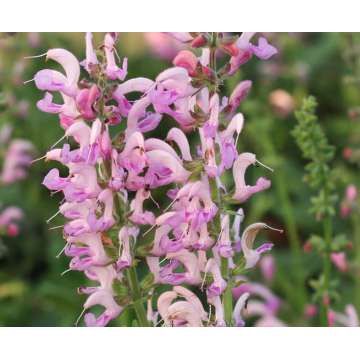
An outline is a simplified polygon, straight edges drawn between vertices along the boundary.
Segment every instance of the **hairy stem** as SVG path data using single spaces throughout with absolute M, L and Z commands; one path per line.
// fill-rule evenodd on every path
M 141 299 L 141 292 L 137 275 L 136 271 L 136 267 L 132 266 L 125 271 L 126 275 L 129 285 L 134 307 L 138 322 L 139 326 L 146 327 L 150 326 L 147 320 L 146 312 L 143 303 Z M 114 202 L 116 213 L 118 217 L 118 223 L 120 227 L 126 225 L 127 221 L 126 214 L 126 210 L 127 204 L 125 204 L 121 197 L 119 192 L 114 195 Z M 111 173 L 111 166 L 110 162 L 105 162 L 105 168 L 108 178 Z
M 222 296 L 222 300 L 224 308 L 225 317 L 225 321 L 227 326 L 231 326 L 232 322 L 233 299 L 232 298 L 232 282 L 230 278 L 229 266 L 227 258 L 221 258 L 221 272 L 222 276 L 227 282 L 227 286 Z M 215 92 L 219 91 L 218 90 L 217 67 L 216 62 L 216 47 L 217 33 L 212 33 L 211 45 L 210 50 L 209 64 L 210 68 L 214 71 L 215 77 Z M 222 199 L 215 179 L 211 178 L 209 180 L 213 199 L 218 205 L 221 210 L 222 207 Z M 219 234 L 221 231 L 221 223 L 220 212 L 217 213 L 214 223 L 219 227 Z
M 136 271 L 135 267 L 131 267 L 126 270 L 126 274 L 129 285 L 131 292 L 134 307 L 138 322 L 139 326 L 144 327 L 148 327 L 149 325 L 147 318 L 146 313 L 141 297 L 141 291 L 140 289 Z

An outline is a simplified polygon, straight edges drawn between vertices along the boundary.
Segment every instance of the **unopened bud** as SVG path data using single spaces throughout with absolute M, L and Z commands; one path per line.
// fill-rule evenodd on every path
M 196 48 L 202 47 L 206 45 L 207 44 L 207 40 L 204 35 L 199 34 L 196 38 L 195 37 L 191 43 L 191 47 Z
M 230 44 L 225 44 L 221 46 L 222 50 L 231 56 L 237 56 L 239 53 L 239 48 L 235 45 L 237 44 L 234 43 Z
M 10 237 L 16 237 L 18 235 L 19 231 L 19 229 L 17 225 L 15 224 L 9 224 L 7 227 L 7 235 Z
M 306 319 L 310 319 L 317 315 L 317 309 L 316 305 L 312 304 L 306 304 L 305 307 L 304 312 L 304 316 Z
M 352 153 L 353 153 L 351 148 L 347 147 L 346 146 L 343 150 L 342 154 L 345 159 L 350 159 L 352 155 Z
M 188 72 L 190 76 L 194 76 L 196 72 L 198 61 L 197 57 L 191 52 L 187 50 L 181 50 L 173 60 L 173 64 L 176 66 L 185 68 Z

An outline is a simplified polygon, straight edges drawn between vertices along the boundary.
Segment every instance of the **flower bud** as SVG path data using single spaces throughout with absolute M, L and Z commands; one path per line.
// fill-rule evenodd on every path
M 334 326 L 335 324 L 335 317 L 336 317 L 334 312 L 330 310 L 329 312 L 328 310 L 327 316 L 328 322 L 328 326 Z
M 190 76 L 194 76 L 196 72 L 196 68 L 197 66 L 198 60 L 195 55 L 191 52 L 186 50 L 181 50 L 173 60 L 173 64 L 176 66 L 185 68 L 188 72 Z
M 232 93 L 229 99 L 229 103 L 230 111 L 233 112 L 237 109 L 240 104 L 247 96 L 252 86 L 252 81 L 248 80 L 244 80 L 246 81 L 241 81 L 235 88 Z
M 355 186 L 356 185 L 350 184 L 346 189 L 346 200 L 349 200 L 347 201 L 352 202 L 356 200 L 357 196 L 357 190 Z
M 316 305 L 312 304 L 306 304 L 305 307 L 304 312 L 304 316 L 306 319 L 310 319 L 316 316 L 317 312 L 317 308 Z
M 12 223 L 7 226 L 7 235 L 10 237 L 16 237 L 18 235 L 19 231 L 19 229 L 17 225 Z
M 192 40 L 191 45 L 191 47 L 196 48 L 202 47 L 206 45 L 207 44 L 207 40 L 205 36 L 201 34 L 196 37 L 196 38 Z
M 331 260 L 338 270 L 342 272 L 346 272 L 348 269 L 348 262 L 347 264 L 346 254 L 343 252 L 332 252 L 330 256 Z
M 231 56 L 237 56 L 239 53 L 239 49 L 234 42 L 230 44 L 223 44 L 221 47 L 223 51 L 227 53 Z
M 345 160 L 346 158 L 347 160 L 351 158 L 352 154 L 353 153 L 351 148 L 347 147 L 346 146 L 343 150 L 342 154 Z

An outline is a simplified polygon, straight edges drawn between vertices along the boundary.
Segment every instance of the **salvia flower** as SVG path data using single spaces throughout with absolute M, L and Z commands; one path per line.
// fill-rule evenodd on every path
M 356 310 L 353 305 L 349 304 L 345 307 L 345 312 L 343 313 L 338 312 L 331 310 L 329 310 L 328 315 L 328 322 L 329 326 L 333 326 L 337 325 L 347 327 L 357 327 L 359 326 L 359 322 L 358 317 Z
M 218 70 L 213 62 L 215 49 L 209 46 L 213 33 L 172 33 L 172 37 L 195 48 L 202 48 L 200 59 L 189 50 L 182 50 L 173 59 L 173 67 L 164 70 L 153 80 L 142 77 L 127 79 L 127 59 L 123 58 L 121 63 L 116 49 L 117 33 L 106 33 L 103 44 L 96 48 L 93 43 L 91 33 L 85 35 L 86 45 L 86 59 L 81 63 L 68 51 L 61 49 L 48 50 L 46 57 L 59 65 L 61 70 L 45 69 L 35 75 L 35 84 L 45 95 L 37 104 L 40 110 L 58 115 L 65 134 L 47 153 L 44 158 L 58 163 L 63 169 L 52 168 L 42 182 L 50 191 L 62 193 L 63 199 L 58 212 L 66 219 L 63 231 L 65 242 L 64 254 L 70 258 L 69 270 L 84 272 L 97 285 L 79 289 L 79 293 L 89 295 L 84 304 L 85 324 L 91 326 L 103 326 L 119 316 L 126 307 L 134 307 L 139 325 L 192 326 L 244 326 L 243 316 L 248 294 L 243 295 L 233 308 L 226 305 L 234 282 L 232 271 L 239 270 L 238 257 L 245 260 L 247 269 L 255 266 L 261 254 L 272 247 L 267 243 L 254 250 L 253 245 L 256 234 L 260 229 L 272 229 L 264 223 L 251 224 L 240 237 L 240 223 L 244 216 L 242 209 L 238 209 L 235 218 L 227 209 L 235 203 L 243 203 L 253 195 L 270 187 L 270 180 L 260 177 L 254 185 L 248 185 L 245 180 L 246 168 L 259 162 L 255 154 L 247 153 L 238 154 L 237 143 L 245 122 L 243 114 L 235 113 L 251 87 L 251 81 L 244 81 L 235 88 L 229 100 L 218 93 L 219 85 L 228 74 Z M 242 35 L 237 42 L 226 44 L 219 38 L 212 42 L 228 59 L 228 69 L 242 50 L 266 59 L 276 52 L 262 37 L 257 45 L 253 45 Z M 164 139 L 147 136 L 166 119 L 173 125 Z M 235 189 L 229 194 L 220 177 L 228 171 L 233 173 Z M 167 189 L 167 206 L 161 206 L 153 196 Z M 139 283 L 137 268 L 146 264 L 148 272 Z M 196 133 L 200 141 L 193 149 L 188 133 Z M 90 77 L 85 81 L 81 80 L 80 64 Z M 159 284 L 171 286 L 171 290 L 159 293 Z M 102 306 L 102 312 L 96 317 L 92 311 L 95 306 Z M 60 93 L 63 103 L 53 102 L 55 93 Z M 116 127 L 120 122 L 123 130 L 116 133 Z

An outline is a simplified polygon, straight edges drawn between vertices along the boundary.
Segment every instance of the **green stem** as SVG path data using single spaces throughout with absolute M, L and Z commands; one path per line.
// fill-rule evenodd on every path
M 229 274 L 228 259 L 224 258 L 221 258 L 221 271 L 222 275 L 226 280 L 227 278 L 227 286 L 224 292 L 222 297 L 224 306 L 225 321 L 228 327 L 232 325 L 233 298 L 232 297 L 232 282 L 230 278 L 229 280 Z
M 329 290 L 331 275 L 331 261 L 330 257 L 331 251 L 332 229 L 332 222 L 330 216 L 326 216 L 323 222 L 323 227 L 325 246 L 326 247 L 323 262 L 323 295 L 328 296 L 329 294 Z M 328 301 L 324 301 L 324 299 L 321 299 L 321 322 L 322 326 L 328 326 L 327 316 L 328 312 Z
M 227 326 L 231 326 L 232 322 L 233 299 L 232 298 L 232 282 L 228 264 L 228 259 L 222 257 L 220 267 L 222 277 L 227 281 L 227 287 L 222 295 L 223 307 L 224 305 L 225 321 Z M 219 204 L 221 204 L 221 197 L 217 187 L 215 179 L 209 177 L 209 183 L 210 183 L 212 199 Z M 213 225 L 217 233 L 221 233 L 221 224 L 220 213 L 219 211 L 214 220 Z
M 132 297 L 133 303 L 139 326 L 144 327 L 148 327 L 149 323 L 147 320 L 146 312 L 141 298 L 141 292 L 137 275 L 136 271 L 136 267 L 132 266 L 125 271 L 129 286 Z M 126 205 L 122 200 L 118 193 L 114 195 L 114 203 L 117 215 L 118 215 L 118 224 L 121 226 L 126 226 L 127 221 L 126 216 Z M 105 170 L 108 177 L 110 177 L 111 171 L 111 165 L 108 161 L 105 164 Z
M 132 296 L 133 302 L 134 307 L 138 322 L 139 326 L 144 327 L 148 327 L 149 325 L 147 318 L 146 313 L 141 297 L 141 293 L 135 267 L 131 267 L 126 270 L 127 281 L 128 280 Z
M 225 321 L 227 326 L 232 326 L 232 312 L 233 308 L 232 289 L 232 282 L 231 275 L 229 271 L 228 260 L 227 258 L 221 258 L 221 272 L 222 276 L 227 282 L 227 286 L 222 296 L 222 300 L 224 308 L 225 317 Z M 214 71 L 215 77 L 215 87 L 214 92 L 217 92 L 218 88 L 217 70 L 216 59 L 216 49 L 217 33 L 212 33 L 212 36 L 210 49 L 209 64 L 210 68 Z M 220 209 L 222 207 L 222 199 L 215 180 L 214 178 L 209 178 L 212 199 L 216 202 Z M 220 234 L 221 230 L 221 223 L 220 212 L 218 212 L 214 220 L 214 227 Z

